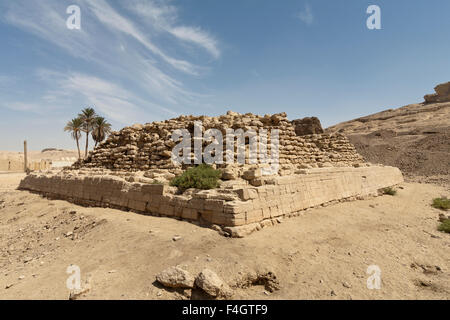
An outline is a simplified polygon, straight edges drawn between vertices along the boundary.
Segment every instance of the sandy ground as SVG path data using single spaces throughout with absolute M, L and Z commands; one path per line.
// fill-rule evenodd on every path
M 269 294 L 262 284 L 234 290 L 234 299 L 450 299 L 450 235 L 437 232 L 439 210 L 430 207 L 431 198 L 449 194 L 449 190 L 437 185 L 410 183 L 404 184 L 395 196 L 387 196 L 307 210 L 303 216 L 285 220 L 277 226 L 264 229 L 243 239 L 231 239 L 220 236 L 217 232 L 175 219 L 152 217 L 110 209 L 80 207 L 64 201 L 49 200 L 28 192 L 15 190 L 23 174 L 2 174 L 0 180 L 0 299 L 67 299 L 69 294 L 66 284 L 68 266 L 72 264 L 80 267 L 82 280 L 91 288 L 79 299 L 189 299 L 192 293 L 166 290 L 155 282 L 155 274 L 168 267 L 178 265 L 195 274 L 205 268 L 211 269 L 231 285 L 241 284 L 248 272 L 263 269 L 274 272 L 280 284 L 280 290 Z M 367 268 L 371 265 L 378 265 L 381 271 L 381 289 L 372 291 L 367 288 Z M 173 241 L 175 235 L 181 236 L 181 240 Z

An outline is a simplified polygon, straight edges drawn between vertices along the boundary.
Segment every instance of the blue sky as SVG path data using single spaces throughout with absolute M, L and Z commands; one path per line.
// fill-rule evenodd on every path
M 277 1 L 251 0 L 151 0 L 39 0 L 0 1 L 0 150 L 20 150 L 24 139 L 28 140 L 31 149 L 38 150 L 49 147 L 73 149 L 75 145 L 68 134 L 63 132 L 64 125 L 84 107 L 92 106 L 118 129 L 134 123 L 144 123 L 171 118 L 183 114 L 219 115 L 229 110 L 262 114 L 285 111 L 290 119 L 317 115 L 325 126 L 383 110 L 423 101 L 423 94 L 432 93 L 434 85 L 450 80 L 450 2 L 446 0 L 413 1 L 405 0 L 340 0 Z M 370 30 L 366 28 L 367 7 L 373 4 L 381 7 L 382 30 Z M 69 30 L 66 26 L 66 7 L 75 4 L 81 8 L 81 30 Z

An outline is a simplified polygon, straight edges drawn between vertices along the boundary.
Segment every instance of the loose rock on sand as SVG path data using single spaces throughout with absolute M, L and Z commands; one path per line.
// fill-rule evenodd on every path
M 204 269 L 197 277 L 195 281 L 195 284 L 209 295 L 213 297 L 229 297 L 232 295 L 232 291 L 230 287 L 214 272 L 208 269 Z
M 159 273 L 156 277 L 157 281 L 165 286 L 173 288 L 194 288 L 195 279 L 190 273 L 178 267 L 171 267 Z

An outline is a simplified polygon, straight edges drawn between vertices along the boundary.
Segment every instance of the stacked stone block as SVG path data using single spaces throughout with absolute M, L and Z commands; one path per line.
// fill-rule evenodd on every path
M 71 201 L 82 205 L 108 207 L 134 211 L 147 214 L 179 218 L 210 226 L 216 225 L 225 233 L 234 237 L 240 237 L 251 232 L 276 223 L 280 218 L 295 216 L 305 209 L 331 202 L 354 199 L 377 194 L 379 189 L 404 182 L 399 168 L 378 166 L 306 169 L 301 172 L 286 176 L 261 177 L 259 187 L 242 184 L 236 184 L 215 190 L 198 190 L 190 189 L 180 195 L 176 188 L 165 185 L 130 182 L 122 177 L 75 171 L 71 174 L 63 172 L 54 175 L 36 174 L 27 175 L 18 188 L 42 193 L 50 197 Z
M 156 122 L 124 128 L 118 132 L 113 132 L 108 139 L 91 152 L 87 160 L 75 164 L 73 168 L 102 168 L 120 171 L 143 171 L 157 169 L 164 169 L 172 172 L 180 168 L 171 161 L 172 148 L 177 144 L 172 139 L 172 133 L 178 129 L 188 129 L 193 136 L 195 121 L 201 121 L 205 130 L 213 128 L 221 131 L 225 139 L 226 129 L 242 129 L 246 132 L 253 130 L 258 133 L 262 129 L 270 131 L 278 128 L 280 147 L 279 151 L 280 165 L 287 166 L 310 168 L 328 166 L 350 166 L 364 161 L 344 135 L 338 134 L 331 135 L 325 134 L 318 134 L 302 136 L 297 135 L 295 129 L 295 123 L 288 120 L 285 113 L 261 116 L 250 114 L 241 114 L 229 111 L 226 115 L 215 117 L 206 117 L 184 116 L 160 122 Z M 248 140 L 246 146 L 247 153 L 246 164 L 250 164 Z M 208 141 L 203 141 L 203 146 L 207 145 Z

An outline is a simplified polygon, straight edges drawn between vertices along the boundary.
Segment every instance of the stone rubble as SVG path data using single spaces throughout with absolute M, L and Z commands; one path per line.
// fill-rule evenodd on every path
M 290 174 L 290 171 L 296 168 L 307 168 L 341 166 L 351 166 L 364 161 L 344 135 L 340 134 L 324 134 L 296 135 L 296 128 L 302 120 L 288 121 L 286 113 L 261 116 L 250 114 L 241 114 L 229 111 L 226 115 L 216 117 L 198 116 L 184 116 L 160 122 L 148 123 L 144 125 L 137 124 L 112 133 L 110 137 L 91 152 L 86 160 L 75 164 L 74 168 L 102 168 L 117 171 L 147 171 L 144 177 L 155 180 L 159 179 L 168 180 L 180 173 L 183 168 L 173 163 L 171 157 L 173 147 L 177 144 L 172 139 L 172 133 L 178 129 L 187 129 L 193 137 L 195 121 L 201 121 L 203 126 L 203 132 L 212 128 L 220 130 L 225 138 L 226 129 L 243 129 L 245 133 L 252 129 L 259 133 L 261 129 L 268 130 L 269 138 L 271 130 L 278 129 L 280 146 L 279 152 L 281 169 L 280 173 Z M 218 165 L 224 172 L 223 179 L 234 179 L 244 174 L 246 167 L 252 167 L 248 156 L 245 165 L 228 164 Z M 317 132 L 324 131 L 320 128 L 309 131 Z M 246 151 L 248 155 L 249 144 L 246 140 Z M 312 126 L 316 129 L 317 125 L 314 120 Z M 207 145 L 208 141 L 203 141 L 203 146 Z

